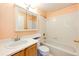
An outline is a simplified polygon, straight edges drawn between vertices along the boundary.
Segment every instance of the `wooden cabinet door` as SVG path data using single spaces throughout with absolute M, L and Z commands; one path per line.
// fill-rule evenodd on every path
M 17 53 L 11 56 L 37 56 L 37 44 L 35 44 L 31 46 Z
M 28 48 L 28 56 L 36 56 L 37 54 L 37 45 L 35 44 L 33 45 L 32 46 Z
M 37 54 L 37 44 L 35 44 L 25 49 L 25 56 L 36 56 Z
M 21 51 L 13 55 L 14 56 L 25 56 L 24 51 L 24 50 Z
M 28 51 L 29 51 L 27 47 L 25 50 L 25 56 L 28 56 Z

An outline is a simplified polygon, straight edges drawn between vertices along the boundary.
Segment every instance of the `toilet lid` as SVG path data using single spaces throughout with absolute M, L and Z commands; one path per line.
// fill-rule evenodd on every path
M 49 48 L 45 46 L 40 46 L 39 49 L 40 50 L 44 52 L 48 52 L 49 50 Z

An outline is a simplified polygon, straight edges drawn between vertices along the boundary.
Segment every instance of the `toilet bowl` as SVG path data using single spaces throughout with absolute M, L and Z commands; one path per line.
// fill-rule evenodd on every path
M 39 45 L 38 50 L 41 56 L 48 56 L 49 54 L 49 48 L 46 46 L 42 46 L 44 45 L 40 46 Z
M 40 44 L 42 43 L 38 42 L 37 44 L 38 52 L 39 54 L 37 55 L 44 56 L 48 56 L 49 54 L 49 48 L 46 46 Z

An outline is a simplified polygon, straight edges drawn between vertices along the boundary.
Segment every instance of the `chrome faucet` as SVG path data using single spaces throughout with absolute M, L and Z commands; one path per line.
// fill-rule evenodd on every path
M 19 41 L 20 39 L 20 38 L 17 33 L 17 37 L 13 40 L 15 41 Z

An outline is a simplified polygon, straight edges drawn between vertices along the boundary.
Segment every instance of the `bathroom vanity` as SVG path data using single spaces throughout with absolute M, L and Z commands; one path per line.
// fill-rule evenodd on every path
M 36 56 L 37 54 L 37 44 L 34 44 L 30 46 L 18 52 L 17 52 L 11 56 Z
M 37 42 L 39 42 L 31 38 L 21 38 L 21 40 L 15 42 L 15 41 L 12 40 L 14 39 L 5 39 L 7 40 L 3 39 L 5 40 L 0 40 L 0 56 L 37 56 Z

